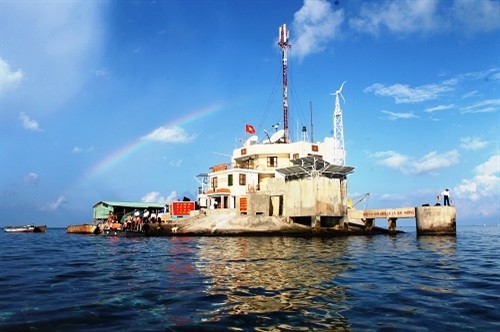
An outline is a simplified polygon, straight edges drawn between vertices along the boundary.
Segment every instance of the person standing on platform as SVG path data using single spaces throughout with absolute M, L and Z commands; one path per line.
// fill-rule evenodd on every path
M 443 201 L 444 199 L 443 205 L 446 206 L 450 206 L 450 192 L 448 188 L 446 188 L 441 194 L 442 197 L 443 195 Z

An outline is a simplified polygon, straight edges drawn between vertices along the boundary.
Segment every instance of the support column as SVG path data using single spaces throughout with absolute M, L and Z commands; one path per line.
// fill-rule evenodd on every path
M 396 224 L 397 218 L 388 218 L 388 230 L 389 234 L 396 234 L 397 230 Z
M 347 231 L 349 227 L 348 226 L 349 222 L 348 209 L 348 204 L 347 185 L 347 181 L 345 175 L 340 181 L 340 195 L 341 207 L 341 211 L 343 215 L 340 219 L 339 224 L 339 228 L 342 230 Z
M 315 230 L 319 230 L 321 227 L 321 216 L 317 215 L 311 217 L 311 227 Z
M 371 231 L 374 225 L 374 220 L 376 219 L 372 218 L 368 218 L 366 219 L 362 219 L 363 222 L 364 220 L 365 226 L 365 231 Z

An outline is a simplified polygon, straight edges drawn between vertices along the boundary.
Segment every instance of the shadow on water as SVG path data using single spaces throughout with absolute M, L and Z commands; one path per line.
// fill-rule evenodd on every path
M 432 251 L 441 255 L 449 257 L 449 256 L 453 256 L 456 254 L 457 244 L 457 240 L 456 236 L 418 236 L 417 239 L 417 243 L 416 248 L 420 250 L 427 250 Z

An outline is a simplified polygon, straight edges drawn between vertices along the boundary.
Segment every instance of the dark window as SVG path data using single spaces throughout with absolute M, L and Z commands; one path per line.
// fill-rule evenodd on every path
M 246 185 L 246 174 L 239 174 L 239 184 L 242 185 Z
M 275 156 L 271 156 L 273 157 L 268 157 L 267 160 L 267 166 L 270 167 L 277 167 L 277 157 Z
M 229 174 L 228 177 L 228 186 L 232 186 L 233 184 L 233 174 Z

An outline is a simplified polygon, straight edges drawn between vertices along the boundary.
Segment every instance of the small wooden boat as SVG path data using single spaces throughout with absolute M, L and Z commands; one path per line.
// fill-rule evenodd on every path
M 34 231 L 36 233 L 44 233 L 46 230 L 47 226 L 45 225 L 38 225 L 40 226 L 35 226 Z
M 99 234 L 101 230 L 100 229 L 97 225 L 93 224 L 80 224 L 78 225 L 71 225 L 67 226 L 66 231 L 67 233 L 72 234 Z
M 29 225 L 23 225 L 19 226 L 5 226 L 4 229 L 5 232 L 16 233 L 41 233 L 45 232 L 46 228 L 46 226 L 45 225 L 41 226 Z

